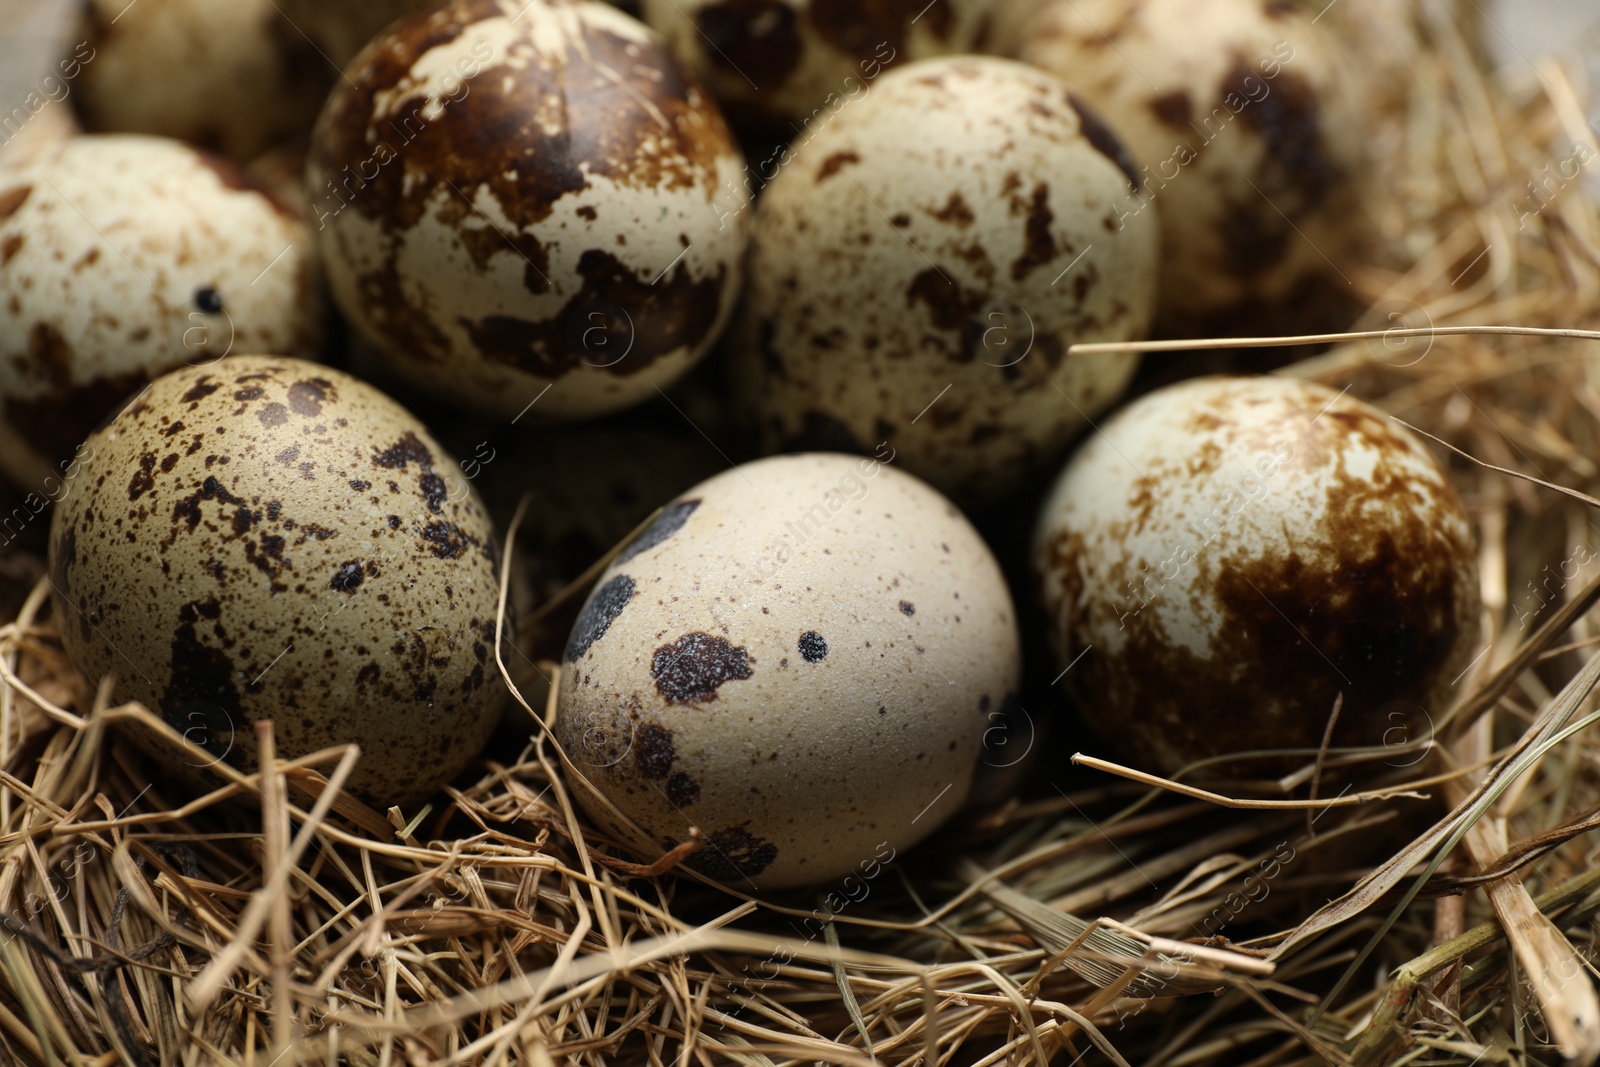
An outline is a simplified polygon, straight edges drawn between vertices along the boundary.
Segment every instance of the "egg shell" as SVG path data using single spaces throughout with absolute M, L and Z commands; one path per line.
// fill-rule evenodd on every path
M 89 431 L 152 378 L 176 366 L 211 362 L 231 351 L 266 350 L 295 355 L 314 355 L 319 340 L 321 307 L 312 244 L 302 221 L 237 167 L 172 140 L 136 135 L 90 135 L 63 142 L 28 162 L 0 167 L 0 406 L 0 470 L 26 488 L 38 490 L 46 478 L 57 478 Z
M 1365 166 L 1360 116 L 1347 86 L 1366 76 L 1342 63 L 1337 40 L 1284 0 L 1057 0 L 1031 21 L 1021 57 L 1057 75 L 1092 101 L 1126 141 L 1144 176 L 1143 195 L 1117 198 L 1118 218 L 1128 223 L 1158 205 L 1162 224 L 1159 330 L 1178 336 L 1214 336 L 1218 331 L 1248 329 L 1263 310 L 1309 298 L 1361 231 L 1357 177 Z
M 293 133 L 309 130 L 325 92 L 339 71 L 281 13 L 272 0 L 86 0 L 78 31 L 88 48 L 71 96 L 90 130 L 143 133 L 182 139 L 243 163 Z
M 743 162 L 714 103 L 643 24 L 602 3 L 559 0 L 454 0 L 395 23 L 355 58 L 318 120 L 309 166 L 310 195 L 333 296 L 353 325 L 385 351 L 393 375 L 480 413 L 552 421 L 595 416 L 653 397 L 706 353 L 730 314 L 741 277 L 744 213 L 719 208 Z
M 1316 384 L 1284 378 L 1211 377 L 1181 383 L 1142 397 L 1109 420 L 1077 452 L 1054 486 L 1040 516 L 1035 553 L 1043 602 L 1063 679 L 1088 721 L 1113 747 L 1153 769 L 1170 772 L 1192 761 L 1246 750 L 1297 748 L 1316 751 L 1339 693 L 1344 697 L 1334 744 L 1380 746 L 1422 742 L 1458 693 L 1453 686 L 1477 642 L 1479 601 L 1473 535 L 1460 500 L 1441 469 L 1414 436 L 1370 405 Z
M 892 70 L 796 151 L 757 204 L 747 296 L 732 357 L 740 392 L 760 422 L 766 447 L 868 451 L 888 440 L 905 468 L 962 499 L 986 500 L 1013 488 L 1043 462 L 1052 461 L 1085 421 L 1113 403 L 1137 367 L 1133 353 L 1067 359 L 1072 342 L 1128 340 L 1143 333 L 1153 306 L 1157 236 L 1154 213 L 1119 229 L 1114 207 L 1131 190 L 1129 165 L 1114 135 L 1056 79 L 1016 62 L 986 56 L 924 60 Z
M 745 892 L 827 881 L 921 840 L 960 807 L 967 796 L 989 715 L 1018 685 L 1019 643 L 1009 592 L 989 549 L 956 508 L 923 483 L 875 460 L 832 453 L 765 459 L 728 470 L 682 495 L 602 574 L 571 635 L 561 673 L 556 732 L 573 768 L 645 832 L 637 836 L 577 779 L 575 794 L 591 816 L 648 861 L 700 828 L 709 843 L 686 862 L 693 869 Z
M 989 0 L 942 0 L 932 5 L 923 0 L 642 0 L 642 18 L 663 35 L 675 53 L 697 71 L 737 125 L 757 134 L 773 133 L 788 141 L 798 127 L 825 120 L 834 99 L 853 97 L 890 65 L 933 56 L 977 51 L 990 26 Z
M 473 759 L 493 726 L 502 687 L 493 660 L 499 555 L 488 514 L 469 485 L 445 481 L 454 462 L 408 412 L 360 380 L 316 364 L 271 356 L 238 356 L 165 375 L 86 443 L 89 450 L 73 490 L 57 503 L 51 527 L 49 568 L 54 608 L 68 656 L 90 682 L 115 674 L 114 701 L 140 700 L 216 759 L 252 768 L 257 752 L 254 723 L 273 720 L 278 754 L 287 758 L 354 741 L 363 753 L 348 786 L 379 805 L 415 802 L 433 791 Z M 134 728 L 134 737 L 169 770 L 192 778 L 209 764 Z

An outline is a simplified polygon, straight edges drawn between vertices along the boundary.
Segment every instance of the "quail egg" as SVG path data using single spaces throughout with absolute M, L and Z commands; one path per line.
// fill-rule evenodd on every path
M 1319 385 L 1278 377 L 1210 377 L 1166 387 L 1127 406 L 1086 441 L 1064 470 L 1044 506 L 1037 530 L 1036 565 L 1058 667 L 1087 721 L 1114 748 L 1155 770 L 1172 771 L 1193 762 L 1247 750 L 1318 748 L 1341 693 L 1336 745 L 1386 746 L 1426 741 L 1428 723 L 1447 711 L 1478 636 L 1476 555 L 1469 520 L 1448 478 L 1415 437 L 1374 407 Z
M 288 135 L 309 129 L 326 90 L 338 73 L 268 0 L 86 0 L 79 31 L 92 46 L 92 59 L 83 63 L 73 98 L 89 130 L 154 134 L 181 139 L 244 162 Z
M 1361 119 L 1348 87 L 1362 76 L 1347 68 L 1334 38 L 1282 0 L 1057 0 L 1031 21 L 1021 55 L 1088 96 L 1123 137 L 1140 165 L 1141 188 L 1109 202 L 1118 226 L 1130 225 L 1156 206 L 1162 215 L 1159 329 L 1179 336 L 1225 334 L 1251 329 L 1265 311 L 1310 298 L 1360 231 L 1355 191 L 1364 165 Z
M 492 525 L 475 491 L 448 492 L 443 476 L 453 464 L 414 416 L 364 382 L 322 365 L 271 356 L 238 356 L 164 375 L 87 442 L 92 452 L 78 475 L 83 487 L 56 504 L 48 556 L 54 608 L 68 657 L 89 680 L 115 676 L 114 700 L 140 700 L 211 757 L 250 768 L 256 756 L 255 722 L 272 719 L 279 754 L 289 758 L 354 741 L 364 753 L 348 786 L 380 806 L 418 801 L 473 759 L 495 723 L 502 686 L 494 662 L 499 557 Z M 140 732 L 134 737 L 177 774 L 197 776 L 208 763 Z
M 870 88 L 871 81 L 894 63 L 946 54 L 976 51 L 989 28 L 989 0 L 944 0 L 930 5 L 923 0 L 642 0 L 643 18 L 664 36 L 675 53 L 697 71 L 736 124 L 755 133 L 777 132 L 786 142 L 799 130 L 802 138 Z
M 833 453 L 768 458 L 730 469 L 679 496 L 603 573 L 570 634 L 561 673 L 555 731 L 575 773 L 575 795 L 588 813 L 642 857 L 653 858 L 700 830 L 706 844 L 685 862 L 694 870 L 744 891 L 823 882 L 923 838 L 963 805 L 969 791 L 990 715 L 1019 684 L 1019 637 L 1007 587 L 987 546 L 954 506 L 923 483 L 875 459 Z
M 310 195 L 333 298 L 357 329 L 385 351 L 388 369 L 400 379 L 479 413 L 546 421 L 592 417 L 648 399 L 705 355 L 730 313 L 739 284 L 745 239 L 743 213 L 714 210 L 742 160 L 714 103 L 645 26 L 612 7 L 588 0 L 453 0 L 390 26 L 354 60 L 317 121 L 309 167 Z
M 59 473 L 92 428 L 149 380 L 176 366 L 212 362 L 232 351 L 262 349 L 296 355 L 315 355 L 321 317 L 311 241 L 302 221 L 237 167 L 172 140 L 138 135 L 88 135 L 57 144 L 30 160 L 0 167 L 0 363 L 0 471 L 30 490 Z
M 1054 78 L 1020 63 L 986 56 L 923 60 L 884 74 L 872 91 L 802 146 L 765 192 L 755 211 L 748 293 L 732 358 L 738 389 L 760 424 L 765 447 L 867 451 L 887 441 L 907 470 L 966 501 L 1001 495 L 1057 454 L 1086 422 L 1115 401 L 1137 366 L 1133 353 L 1066 358 L 1070 343 L 1138 338 L 1146 327 L 1155 297 L 1157 232 L 1154 213 L 1119 227 L 1114 207 L 1139 181 L 1119 142 L 1089 107 Z

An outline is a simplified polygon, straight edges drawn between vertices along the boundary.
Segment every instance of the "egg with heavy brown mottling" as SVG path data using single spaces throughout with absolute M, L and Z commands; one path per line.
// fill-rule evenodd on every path
M 1113 747 L 1151 769 L 1170 772 L 1194 762 L 1246 751 L 1296 749 L 1303 762 L 1313 759 L 1342 693 L 1334 745 L 1399 748 L 1422 743 L 1458 694 L 1454 687 L 1478 640 L 1478 587 L 1473 533 L 1461 502 L 1443 471 L 1415 437 L 1373 406 L 1322 386 L 1287 378 L 1211 377 L 1167 387 L 1130 404 L 1087 440 L 1062 473 L 1042 511 L 1036 535 L 1036 564 L 1052 642 L 1067 686 L 1091 726 Z M 1415 761 L 1414 748 L 1391 759 Z
M 78 26 L 89 55 L 80 64 L 71 96 L 89 129 L 107 132 L 136 132 L 179 138 L 244 163 L 286 137 L 307 131 L 339 69 L 322 56 L 269 0 L 86 0 Z
M 394 23 L 355 58 L 318 119 L 308 170 L 313 209 L 332 294 L 354 326 L 385 351 L 388 370 L 408 383 L 483 414 L 553 421 L 591 417 L 651 398 L 705 355 L 729 315 L 739 286 L 745 238 L 742 198 L 724 207 L 742 160 L 716 105 L 644 25 L 612 7 L 590 0 L 453 0 Z
M 663 35 L 675 53 L 698 72 L 738 127 L 757 135 L 777 135 L 785 141 L 826 124 L 836 111 L 861 95 L 881 72 L 897 63 L 948 54 L 978 51 L 990 30 L 990 0 L 782 0 L 642 0 L 642 17 Z
M 67 140 L 15 165 L 0 166 L 0 363 L 0 471 L 25 488 L 55 496 L 73 453 L 92 429 L 148 381 L 174 367 L 211 362 L 231 351 L 258 349 L 315 355 L 321 316 L 312 244 L 302 221 L 239 168 L 172 140 L 134 135 L 90 135 Z
M 575 795 L 590 816 L 646 861 L 701 832 L 706 844 L 685 861 L 690 868 L 744 892 L 828 881 L 917 843 L 964 804 L 992 713 L 1019 684 L 1019 637 L 1006 584 L 987 546 L 955 507 L 929 486 L 873 458 L 815 453 L 761 460 L 727 470 L 679 496 L 603 573 L 572 630 L 562 665 L 555 732 L 570 762 Z
M 1119 225 L 1131 224 L 1151 209 L 1160 209 L 1163 233 L 1158 328 L 1177 337 L 1260 332 L 1262 317 L 1310 299 L 1328 279 L 1343 287 L 1337 265 L 1362 229 L 1357 192 L 1365 165 L 1360 114 L 1348 85 L 1362 77 L 1346 63 L 1338 40 L 1285 0 L 1057 0 L 1031 20 L 1021 57 L 1057 75 L 1090 99 L 1125 138 L 1144 180 L 1140 193 L 1118 196 L 1113 205 Z
M 493 655 L 498 595 L 498 553 L 492 525 L 475 491 L 444 481 L 455 465 L 414 417 L 370 385 L 328 367 L 276 356 L 238 356 L 165 375 L 90 439 L 76 489 L 57 504 L 50 534 L 49 567 L 55 613 L 68 657 L 91 682 L 114 675 L 114 701 L 140 700 L 211 757 L 250 769 L 257 756 L 255 723 L 272 720 L 278 754 L 290 758 L 353 741 L 362 748 L 349 788 L 379 806 L 417 802 L 473 760 L 493 727 L 502 690 Z M 165 767 L 192 778 L 209 763 L 136 728 L 133 736 Z
M 1154 302 L 1157 235 L 1154 213 L 1119 229 L 1113 205 L 1132 188 L 1131 166 L 1112 132 L 1058 80 L 1020 63 L 983 56 L 918 61 L 885 74 L 870 92 L 804 145 L 768 188 L 756 207 L 747 298 L 732 354 L 736 379 L 769 449 L 810 448 L 867 451 L 887 441 L 905 468 L 962 499 L 986 500 L 1004 493 L 1056 458 L 1076 431 L 1115 401 L 1137 367 L 1134 353 L 1067 358 L 1071 343 L 1127 340 L 1143 334 Z

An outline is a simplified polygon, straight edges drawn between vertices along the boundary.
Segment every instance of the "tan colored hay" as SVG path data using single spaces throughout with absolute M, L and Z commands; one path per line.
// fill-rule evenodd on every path
M 1238 782 L 1227 797 L 1092 765 L 1072 792 L 1002 806 L 944 830 L 934 858 L 887 869 L 820 930 L 802 925 L 821 893 L 754 902 L 662 873 L 696 842 L 648 869 L 627 861 L 571 804 L 556 750 L 528 712 L 533 744 L 431 810 L 378 813 L 338 792 L 353 750 L 273 761 L 270 732 L 261 735 L 264 770 L 194 799 L 171 793 L 107 734 L 118 719 L 160 720 L 138 706 L 114 708 L 62 656 L 42 579 L 0 635 L 0 996 L 0 1053 L 22 1062 L 703 1064 L 1076 1062 L 1161 1065 L 1526 1061 L 1600 1050 L 1592 980 L 1600 886 L 1591 833 L 1600 823 L 1600 742 L 1576 725 L 1592 714 L 1600 567 L 1586 564 L 1532 611 L 1528 583 L 1582 546 L 1600 556 L 1600 522 L 1583 501 L 1445 453 L 1480 528 L 1486 651 L 1463 680 L 1459 710 L 1411 747 L 1316 758 L 1284 780 Z M 1600 329 L 1600 210 L 1573 187 L 1518 230 L 1512 204 L 1530 175 L 1580 142 L 1600 154 L 1562 70 L 1545 65 L 1538 99 L 1507 101 L 1472 63 L 1469 49 L 1442 15 L 1423 24 L 1432 48 L 1414 66 L 1406 112 L 1381 133 L 1374 213 L 1385 243 L 1350 280 L 1373 311 L 1360 326 L 1390 333 L 1343 344 L 1284 371 L 1351 390 L 1482 461 L 1591 495 L 1600 493 L 1600 362 L 1589 339 L 1399 329 L 1504 324 L 1563 331 Z M 1263 934 L 1243 944 L 1194 937 L 1221 914 Z M 37 561 L 3 558 L 3 573 L 34 576 Z M 1266 894 L 1238 906 L 1253 871 Z

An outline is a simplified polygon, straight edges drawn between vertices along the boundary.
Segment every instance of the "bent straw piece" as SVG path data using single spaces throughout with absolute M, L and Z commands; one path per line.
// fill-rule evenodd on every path
M 1466 326 L 1438 326 L 1267 337 L 1250 337 L 1081 343 L 1068 346 L 1068 355 L 1080 355 L 1137 352 L 1189 351 L 1207 349 L 1280 347 L 1353 341 L 1460 335 L 1528 336 L 1585 340 L 1600 340 L 1600 331 L 1508 326 L 1470 325 Z

